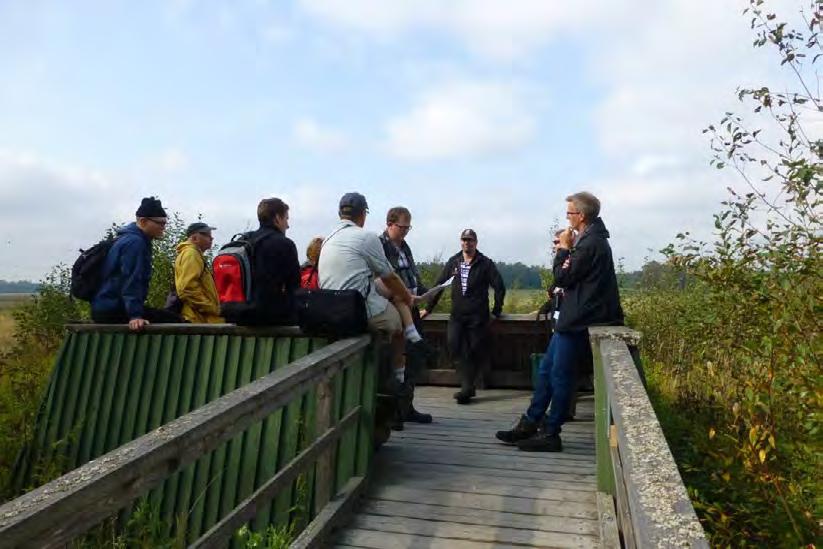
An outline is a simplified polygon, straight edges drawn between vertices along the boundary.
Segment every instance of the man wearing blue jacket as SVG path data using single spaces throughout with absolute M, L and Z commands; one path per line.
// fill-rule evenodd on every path
M 109 251 L 103 264 L 102 283 L 91 303 L 92 319 L 98 323 L 114 324 L 127 323 L 132 330 L 139 330 L 151 323 L 164 323 L 183 322 L 179 316 L 168 311 L 146 307 L 144 303 L 147 297 L 152 271 L 152 240 L 162 238 L 167 221 L 167 216 L 159 200 L 154 197 L 144 198 L 136 212 L 136 221 L 119 229 L 114 243 Z

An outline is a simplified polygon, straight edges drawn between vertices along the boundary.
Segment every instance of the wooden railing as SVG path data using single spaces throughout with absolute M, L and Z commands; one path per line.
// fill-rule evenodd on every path
M 40 417 L 38 437 L 47 440 L 50 429 L 58 430 L 66 412 L 81 420 L 75 440 L 65 455 L 86 456 L 100 438 L 116 442 L 101 415 L 129 415 L 129 401 L 113 402 L 140 370 L 138 386 L 166 390 L 163 384 L 172 384 L 179 392 L 182 378 L 199 370 L 192 357 L 175 363 L 174 356 L 187 346 L 174 337 L 217 337 L 208 346 L 207 366 L 220 365 L 212 374 L 225 387 L 231 368 L 235 369 L 232 384 L 237 388 L 198 407 L 194 401 L 186 413 L 90 461 L 0 507 L 0 547 L 60 547 L 147 493 L 171 514 L 181 505 L 189 513 L 190 499 L 178 500 L 183 488 L 197 490 L 191 479 L 202 478 L 207 486 L 220 479 L 199 524 L 205 532 L 188 533 L 193 547 L 224 547 L 236 530 L 257 516 L 257 526 L 264 528 L 274 520 L 288 521 L 292 499 L 285 502 L 285 513 L 260 513 L 281 493 L 294 489 L 294 480 L 303 473 L 308 477 L 311 522 L 297 541 L 297 546 L 316 546 L 363 487 L 373 448 L 372 434 L 377 382 L 376 356 L 369 335 L 333 342 L 291 361 L 289 345 L 279 347 L 284 364 L 276 367 L 277 344 L 272 338 L 299 337 L 299 331 L 291 329 L 254 331 L 237 327 L 189 326 L 152 326 L 143 334 L 129 334 L 120 327 L 74 326 L 59 359 Z M 252 377 L 257 365 L 267 373 L 253 380 L 240 379 L 238 368 Z M 124 382 L 114 383 L 114 372 L 123 370 L 129 362 Z M 264 437 L 273 435 L 277 423 L 273 455 Z M 68 403 L 55 397 L 81 399 L 83 394 L 88 402 Z M 287 438 L 279 439 L 280 424 L 290 422 L 282 427 Z M 82 396 L 58 394 L 69 389 Z M 195 497 L 205 499 L 210 486 Z M 119 422 L 132 428 L 134 419 Z M 253 352 L 257 339 L 262 353 Z M 104 379 L 117 387 L 101 386 Z M 150 404 L 157 398 L 144 393 Z M 146 355 L 146 346 L 156 349 Z
M 645 389 L 637 348 L 640 336 L 639 332 L 623 327 L 596 327 L 589 330 L 594 360 L 597 473 L 598 490 L 613 497 L 616 507 L 601 511 L 601 521 L 604 546 L 617 545 L 622 537 L 622 546 L 629 548 L 686 547 L 708 547 L 707 541 Z

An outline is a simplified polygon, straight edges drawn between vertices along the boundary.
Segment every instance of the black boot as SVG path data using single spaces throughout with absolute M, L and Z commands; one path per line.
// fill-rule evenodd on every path
M 393 416 L 390 422 L 390 426 L 391 430 L 396 431 L 404 431 L 404 421 L 401 413 L 399 408 L 400 407 L 396 408 Z
M 541 432 L 532 437 L 518 442 L 517 443 L 518 449 L 523 451 L 542 452 L 562 452 L 562 445 L 560 437 L 558 434 L 551 435 Z
M 457 404 L 465 405 L 470 403 L 471 399 L 476 394 L 474 388 L 470 389 L 462 389 L 454 394 L 453 396 L 457 402 Z
M 422 413 L 418 411 L 412 406 L 410 410 L 407 414 L 404 420 L 408 422 L 420 423 L 421 424 L 427 424 L 432 423 L 433 419 L 431 415 L 426 413 Z
M 538 429 L 537 424 L 533 422 L 524 416 L 522 416 L 514 428 L 508 431 L 498 431 L 495 436 L 499 440 L 507 444 L 513 445 L 522 440 L 528 439 L 536 434 Z

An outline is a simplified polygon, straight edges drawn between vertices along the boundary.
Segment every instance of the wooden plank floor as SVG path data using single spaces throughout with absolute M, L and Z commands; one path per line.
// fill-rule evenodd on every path
M 469 406 L 457 406 L 452 397 L 454 388 L 418 387 L 415 399 L 416 409 L 434 415 L 434 423 L 428 425 L 408 424 L 403 432 L 393 432 L 390 440 L 377 452 L 373 479 L 357 513 L 336 538 L 337 547 L 446 549 L 524 547 L 599 547 L 599 526 L 596 496 L 593 410 L 591 396 L 578 402 L 576 421 L 565 424 L 562 435 L 563 453 L 526 453 L 500 443 L 493 437 L 496 430 L 510 428 L 527 406 L 531 394 L 524 391 L 500 390 L 480 391 L 477 399 Z

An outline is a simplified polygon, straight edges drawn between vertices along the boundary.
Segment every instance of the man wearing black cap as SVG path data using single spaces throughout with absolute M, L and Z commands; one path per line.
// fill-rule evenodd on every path
M 493 261 L 477 250 L 477 235 L 473 229 L 465 229 L 461 234 L 461 251 L 450 258 L 436 281 L 435 285 L 439 285 L 451 278 L 451 290 L 452 308 L 448 326 L 448 336 L 449 346 L 453 356 L 459 357 L 460 363 L 458 371 L 462 389 L 453 395 L 458 404 L 468 404 L 475 395 L 475 382 L 478 371 L 478 366 L 484 358 L 488 336 L 488 326 L 490 322 L 488 293 L 490 286 L 494 291 L 494 301 L 491 313 L 497 319 L 501 314 L 505 293 L 504 283 Z M 425 318 L 436 305 L 443 292 L 435 296 L 428 308 L 420 313 L 421 318 Z
M 396 273 L 387 258 L 380 240 L 376 234 L 363 229 L 368 211 L 368 205 L 364 196 L 359 193 L 346 193 L 341 199 L 339 205 L 340 222 L 324 241 L 318 267 L 320 288 L 337 290 L 356 289 L 365 296 L 369 327 L 385 334 L 391 339 L 392 363 L 397 381 L 401 384 L 405 381 L 405 341 L 400 314 L 395 306 L 378 292 L 375 277 L 380 279 L 392 295 L 411 306 L 413 297 Z
M 212 231 L 216 229 L 203 222 L 190 224 L 186 230 L 186 239 L 177 246 L 177 254 L 174 265 L 175 287 L 176 293 L 182 306 L 181 311 L 183 318 L 192 323 L 220 323 L 224 321 L 220 315 L 218 296 L 212 272 L 208 267 L 204 253 L 212 247 L 213 241 Z
M 145 304 L 152 272 L 152 240 L 162 238 L 167 221 L 167 216 L 158 198 L 149 197 L 143 199 L 136 213 L 136 221 L 118 230 L 116 239 L 105 259 L 102 271 L 102 284 L 92 300 L 91 307 L 92 319 L 98 323 L 128 323 L 131 330 L 139 330 L 150 323 L 182 322 L 181 317 L 168 311 L 146 307 Z

